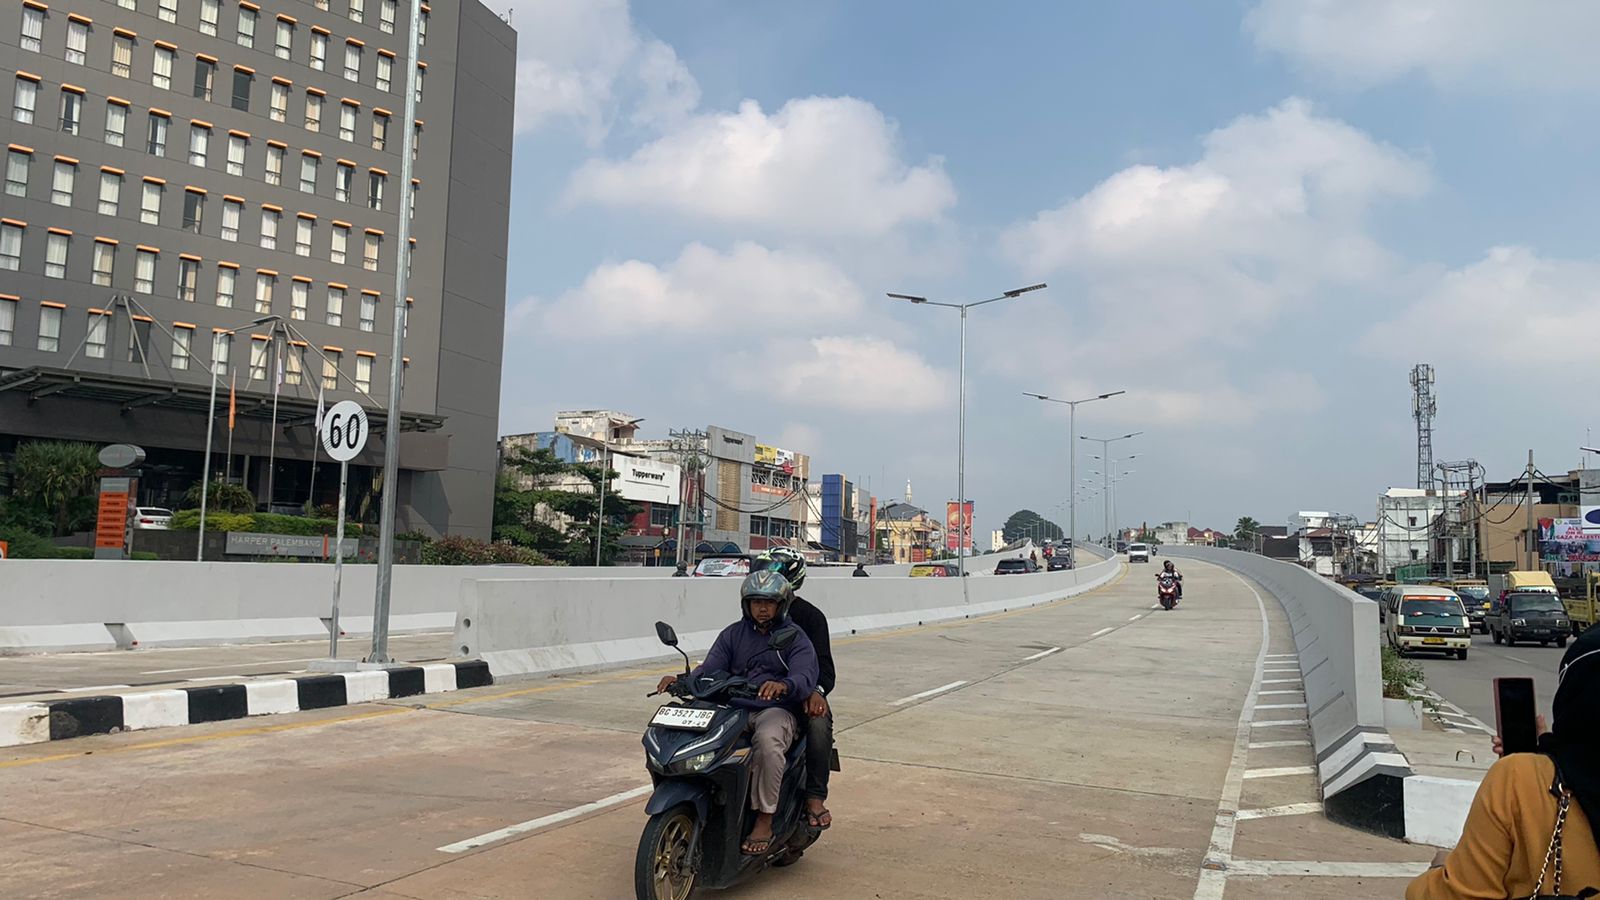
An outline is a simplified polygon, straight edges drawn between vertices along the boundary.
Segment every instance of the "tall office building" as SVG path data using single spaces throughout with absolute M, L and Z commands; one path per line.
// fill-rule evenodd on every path
M 398 528 L 487 537 L 491 526 L 502 346 L 515 72 L 515 32 L 476 0 L 423 6 L 416 121 L 403 122 L 408 4 L 383 0 L 14 0 L 0 25 L 0 138 L 5 154 L 0 210 L 0 455 L 33 438 L 136 443 L 149 452 L 139 502 L 169 506 L 201 473 L 213 370 L 218 382 L 212 465 L 276 508 L 330 504 L 337 497 L 337 466 L 313 467 L 317 396 L 360 401 L 370 415 L 374 437 L 351 468 L 351 512 L 377 507 L 398 266 L 409 256 L 399 243 L 403 127 L 417 134 L 403 376 Z M 236 392 L 236 426 L 229 432 L 229 391 Z

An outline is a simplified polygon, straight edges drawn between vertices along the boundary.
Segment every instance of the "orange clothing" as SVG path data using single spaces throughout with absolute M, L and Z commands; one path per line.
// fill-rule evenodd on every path
M 1432 869 L 1409 883 L 1405 900 L 1521 900 L 1535 894 L 1535 882 L 1543 865 L 1556 820 L 1558 802 L 1549 790 L 1555 774 L 1554 762 L 1544 754 L 1525 753 L 1506 756 L 1489 769 L 1475 797 L 1459 843 L 1441 868 Z M 1600 889 L 1600 855 L 1590 821 L 1574 799 L 1569 806 L 1563 841 L 1564 864 L 1562 894 L 1575 895 L 1588 886 Z M 1553 863 L 1540 892 L 1553 893 Z

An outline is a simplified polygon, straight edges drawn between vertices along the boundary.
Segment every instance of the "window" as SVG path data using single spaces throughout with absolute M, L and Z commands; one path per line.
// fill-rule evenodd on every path
M 22 21 L 19 44 L 21 49 L 34 52 L 41 52 L 44 21 L 44 11 L 35 7 L 25 6 L 23 10 Z
M 75 19 L 69 19 L 67 24 L 65 54 L 65 60 L 69 63 L 81 65 L 85 64 L 89 30 L 88 23 Z
M 230 134 L 227 151 L 226 166 L 227 174 L 234 176 L 243 176 L 245 168 L 247 143 L 247 138 L 241 134 Z
M 310 284 L 306 280 L 296 279 L 291 284 L 291 305 L 290 318 L 296 320 L 306 320 L 307 316 L 309 290 Z
M 386 148 L 390 119 L 389 115 L 379 112 L 374 112 L 372 124 L 372 148 L 382 150 Z
M 368 200 L 369 208 L 379 211 L 383 210 L 383 200 L 386 183 L 386 175 L 378 170 L 371 170 L 369 174 L 369 193 Z
M 422 8 L 421 15 L 418 23 L 419 41 L 419 47 L 425 43 L 429 18 L 429 13 L 426 8 Z
M 46 277 L 61 279 L 65 278 L 70 237 L 67 234 L 53 230 L 47 233 L 47 243 L 44 273 Z
M 377 271 L 379 267 L 379 251 L 381 236 L 369 230 L 365 235 L 363 254 L 363 268 L 369 271 Z
M 270 185 L 281 185 L 284 152 L 284 146 L 269 144 L 266 151 L 264 181 Z
M 350 0 L 349 7 L 349 17 L 351 21 L 359 23 L 362 22 L 364 13 L 364 0 Z
M 397 0 L 381 0 L 380 11 L 380 30 L 386 33 L 393 33 L 395 29 L 397 10 Z
M 361 297 L 359 311 L 359 330 L 366 332 L 373 332 L 375 328 L 376 315 L 378 299 L 377 295 L 364 292 Z
M 333 390 L 338 388 L 338 374 L 341 352 L 325 347 L 323 351 L 322 385 L 324 389 Z
M 357 44 L 347 42 L 345 50 L 344 63 L 344 76 L 347 81 L 359 81 L 362 55 L 362 47 Z
M 335 199 L 342 202 L 349 202 L 353 182 L 354 166 L 348 163 L 341 162 L 337 165 L 335 185 Z M 26 179 L 26 173 L 24 168 L 24 182 Z
M 159 157 L 165 156 L 169 119 L 163 114 L 151 112 L 148 118 L 147 145 L 147 152 L 151 155 Z
M 171 47 L 157 45 L 154 52 L 152 76 L 152 85 L 157 88 L 164 89 L 171 89 L 171 79 L 175 58 L 175 52 Z
M 255 312 L 265 314 L 271 312 L 276 277 L 272 273 L 258 271 L 256 281 L 255 304 Z
M 249 111 L 253 80 L 253 73 L 248 69 L 236 66 L 234 70 L 231 106 L 234 110 Z
M 38 84 L 34 81 L 19 75 L 15 79 L 13 110 L 13 119 L 20 124 L 31 124 L 34 120 Z
M 299 186 L 301 192 L 314 194 L 316 190 L 316 184 L 320 160 L 317 156 L 303 152 Z
M 60 101 L 60 131 L 70 135 L 79 135 L 82 111 L 84 99 L 82 95 L 65 87 L 61 90 Z
M 319 132 L 324 98 L 321 94 L 309 91 L 306 96 L 305 117 L 305 128 L 310 131 Z
M 105 358 L 109 332 L 109 313 L 89 312 L 88 317 L 87 333 L 85 344 L 85 355 L 90 358 Z
M 197 293 L 197 282 L 200 263 L 199 259 L 191 257 L 180 257 L 179 262 L 178 285 L 178 299 L 189 302 L 195 302 Z
M 416 213 L 417 202 L 420 191 L 420 179 L 413 179 L 411 183 L 411 191 L 409 195 L 409 206 L 408 217 L 414 220 Z
M 25 226 L 8 222 L 0 222 L 0 269 L 7 270 L 19 270 L 23 235 Z
M 330 285 L 328 289 L 326 308 L 326 324 L 333 326 L 342 326 L 342 317 L 346 292 L 343 286 Z
M 92 258 L 93 283 L 98 286 L 112 286 L 116 245 L 112 242 L 97 240 L 94 245 L 93 260 Z
M 124 145 L 127 110 L 125 106 L 108 101 L 106 111 L 104 140 L 107 145 L 119 147 Z
M 350 230 L 348 225 L 335 224 L 332 228 L 330 256 L 330 261 L 337 264 L 345 264 Z
M 58 306 L 41 306 L 37 345 L 38 350 L 44 352 L 57 352 L 59 347 L 62 313 L 62 308 Z
M 72 206 L 76 169 L 76 164 L 57 159 L 54 164 L 51 198 L 52 204 L 60 206 Z
M 1417 517 L 1413 516 L 1408 517 L 1408 522 L 1409 526 L 1414 528 L 1417 524 Z
M 230 309 L 234 304 L 237 273 L 237 267 L 226 265 L 219 265 L 217 273 L 217 291 L 216 306 Z
M 348 102 L 341 102 L 339 129 L 339 137 L 343 140 L 353 142 L 355 138 L 355 132 L 358 110 L 358 105 Z
M 203 167 L 206 165 L 209 145 L 210 130 L 208 126 L 196 123 L 191 125 L 188 162 L 192 165 Z
M 193 91 L 193 96 L 208 101 L 213 100 L 216 69 L 216 61 L 207 58 L 197 57 L 195 64 Z
M 98 210 L 99 214 L 114 216 L 118 214 L 120 194 L 123 178 L 122 174 L 115 172 L 102 170 L 100 180 Z
M 201 234 L 205 196 L 202 192 L 187 190 L 184 195 L 183 223 L 182 227 L 185 231 L 196 234 Z
M 237 29 L 237 44 L 249 48 L 253 48 L 258 15 L 256 10 L 241 4 L 239 11 Z
M 267 377 L 268 340 L 252 340 L 248 376 L 251 381 L 264 381 Z
M 275 38 L 275 54 L 279 59 L 291 59 L 294 24 L 281 18 L 276 21 Z
M 320 71 L 325 70 L 326 57 L 328 42 L 328 33 L 313 30 L 311 36 L 309 62 L 310 68 Z
M 156 265 L 158 252 L 154 250 L 139 247 L 136 252 L 135 291 L 139 293 L 148 294 L 153 293 L 155 280 Z
M 7 154 L 7 161 L 5 175 L 5 193 L 12 196 L 26 197 L 31 161 L 31 154 L 22 150 L 10 149 Z
M 151 330 L 152 321 L 148 318 L 141 316 L 134 316 L 129 331 L 127 361 L 145 363 L 150 346 Z
M 372 385 L 373 363 L 373 357 L 357 354 L 356 363 L 355 384 L 358 389 L 365 392 L 370 392 Z
M 271 208 L 263 208 L 262 212 L 259 245 L 265 249 L 275 249 L 279 223 L 281 218 L 281 212 Z
M 162 21 L 171 22 L 177 22 L 178 4 L 178 0 L 158 0 L 158 16 Z
M 171 367 L 175 370 L 188 370 L 191 350 L 192 329 L 179 326 L 173 329 L 172 334 L 173 343 L 171 357 Z
M 306 217 L 297 217 L 296 225 L 295 252 L 297 256 L 309 257 L 311 252 L 314 220 Z
M 141 201 L 141 214 L 140 219 L 142 224 L 159 225 L 159 221 L 163 190 L 163 184 L 147 180 L 144 183 Z
M 271 86 L 269 116 L 273 121 L 285 122 L 289 95 L 289 84 L 279 81 L 274 81 Z
M 304 351 L 298 346 L 291 345 L 285 353 L 284 383 L 291 385 L 301 385 L 303 378 L 303 361 Z
M 424 82 L 426 70 L 426 65 L 422 63 L 418 63 L 416 73 L 416 85 L 415 102 L 419 104 L 422 102 L 424 89 Z
M 231 337 L 226 332 L 218 331 L 213 334 L 213 370 L 218 375 L 223 375 L 228 373 L 231 360 Z
M 376 70 L 376 85 L 379 90 L 386 91 L 391 90 L 394 57 L 381 50 L 377 59 Z
M 216 37 L 218 31 L 218 24 L 220 16 L 220 0 L 201 0 L 200 25 L 200 33 Z
M 239 230 L 242 217 L 243 204 L 241 200 L 231 199 L 224 199 L 224 203 L 220 231 L 220 237 L 224 240 L 237 242 L 239 236 Z
M 131 78 L 132 61 L 134 45 L 134 37 L 123 34 L 113 34 L 113 40 L 111 70 L 111 74 L 125 78 Z

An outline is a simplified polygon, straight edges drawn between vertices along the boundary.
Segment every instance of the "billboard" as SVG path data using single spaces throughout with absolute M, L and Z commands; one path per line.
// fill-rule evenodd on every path
M 1543 519 L 1538 522 L 1542 561 L 1549 563 L 1589 563 L 1600 562 L 1600 537 L 1585 534 L 1584 519 L 1574 518 Z
M 965 526 L 964 528 L 958 502 L 948 501 L 947 506 L 945 535 L 946 549 L 953 551 L 963 549 L 969 552 L 973 549 L 972 535 L 973 501 L 967 501 L 965 505 Z
M 653 458 L 612 455 L 610 459 L 612 469 L 618 473 L 617 479 L 613 482 L 612 489 L 625 499 L 674 506 L 678 505 L 680 494 L 680 470 L 677 463 Z
M 787 471 L 793 471 L 796 464 L 796 454 L 792 451 L 782 449 L 758 443 L 754 445 L 754 462 L 757 464 L 781 468 Z

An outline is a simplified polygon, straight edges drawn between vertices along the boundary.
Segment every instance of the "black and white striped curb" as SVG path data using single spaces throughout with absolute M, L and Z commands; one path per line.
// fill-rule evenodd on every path
M 235 683 L 5 705 L 0 705 L 0 747 L 52 741 L 89 735 L 281 714 L 493 685 L 493 677 L 486 662 L 478 660 Z

